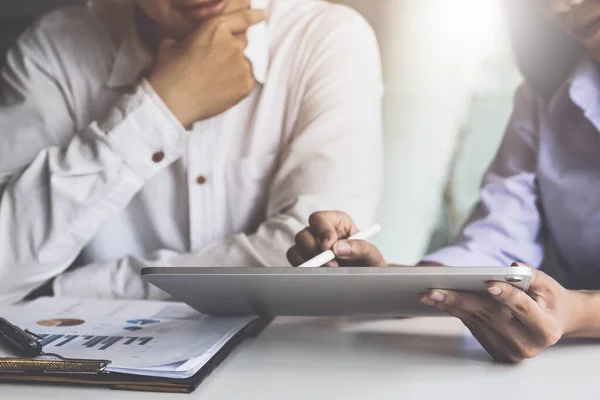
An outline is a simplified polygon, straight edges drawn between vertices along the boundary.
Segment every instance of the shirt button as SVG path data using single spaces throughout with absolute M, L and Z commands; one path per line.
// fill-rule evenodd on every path
M 163 161 L 165 157 L 165 156 L 164 152 L 160 151 L 153 154 L 152 159 L 153 162 L 155 163 L 159 163 Z
M 203 185 L 207 183 L 207 178 L 204 176 L 199 176 L 196 180 L 197 184 L 199 185 Z

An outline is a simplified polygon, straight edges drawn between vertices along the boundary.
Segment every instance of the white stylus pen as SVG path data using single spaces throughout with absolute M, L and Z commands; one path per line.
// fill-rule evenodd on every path
M 322 253 L 310 260 L 297 267 L 300 268 L 317 268 L 321 267 L 325 265 L 331 261 L 335 260 L 336 257 L 332 250 L 329 250 Z M 368 229 L 360 232 L 348 238 L 347 240 L 368 240 L 373 237 L 381 231 L 381 227 L 378 223 Z

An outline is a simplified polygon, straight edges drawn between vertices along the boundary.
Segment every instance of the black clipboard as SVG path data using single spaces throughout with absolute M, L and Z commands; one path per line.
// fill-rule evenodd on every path
M 191 393 L 237 348 L 245 341 L 256 337 L 272 322 L 273 318 L 263 318 L 251 322 L 231 339 L 192 377 L 185 379 L 175 379 L 107 372 L 106 368 L 111 360 L 78 360 L 57 358 L 53 360 L 24 359 L 12 358 L 0 359 L 0 382 L 11 383 L 79 386 L 94 387 L 103 387 L 115 390 L 122 390 L 173 393 Z

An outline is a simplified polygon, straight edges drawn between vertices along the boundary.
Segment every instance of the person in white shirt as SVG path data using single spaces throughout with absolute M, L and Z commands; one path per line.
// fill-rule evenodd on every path
M 0 303 L 11 303 L 40 294 L 105 298 L 166 298 L 166 294 L 142 281 L 139 270 L 146 266 L 233 266 L 256 267 L 289 265 L 284 254 L 311 213 L 320 209 L 343 209 L 363 225 L 373 222 L 381 188 L 381 102 L 383 91 L 379 51 L 372 29 L 354 10 L 317 0 L 150 0 L 124 1 L 106 0 L 79 7 L 61 9 L 42 18 L 22 36 L 8 55 L 1 81 L 0 109 Z M 338 186 L 340 179 L 353 184 Z

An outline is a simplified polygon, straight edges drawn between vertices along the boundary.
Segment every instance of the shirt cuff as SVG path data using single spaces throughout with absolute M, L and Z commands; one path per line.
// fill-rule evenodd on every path
M 424 257 L 422 262 L 439 264 L 451 267 L 499 267 L 497 266 L 507 267 L 511 265 L 502 265 L 497 259 L 480 254 L 475 253 L 466 248 L 459 246 L 450 246 L 439 250 Z
M 147 261 L 137 259 L 133 257 L 128 257 L 112 262 L 92 264 L 72 269 L 56 277 L 53 284 L 54 297 L 94 298 L 99 299 L 141 299 L 164 300 L 170 299 L 169 295 L 143 279 L 140 273 L 142 266 L 150 265 Z
M 122 155 L 126 164 L 138 175 L 143 179 L 147 180 L 165 167 L 178 159 L 184 151 L 187 132 L 147 81 L 143 80 L 132 93 L 124 95 L 106 118 L 98 124 L 98 128 L 105 133 L 109 145 L 113 150 Z

